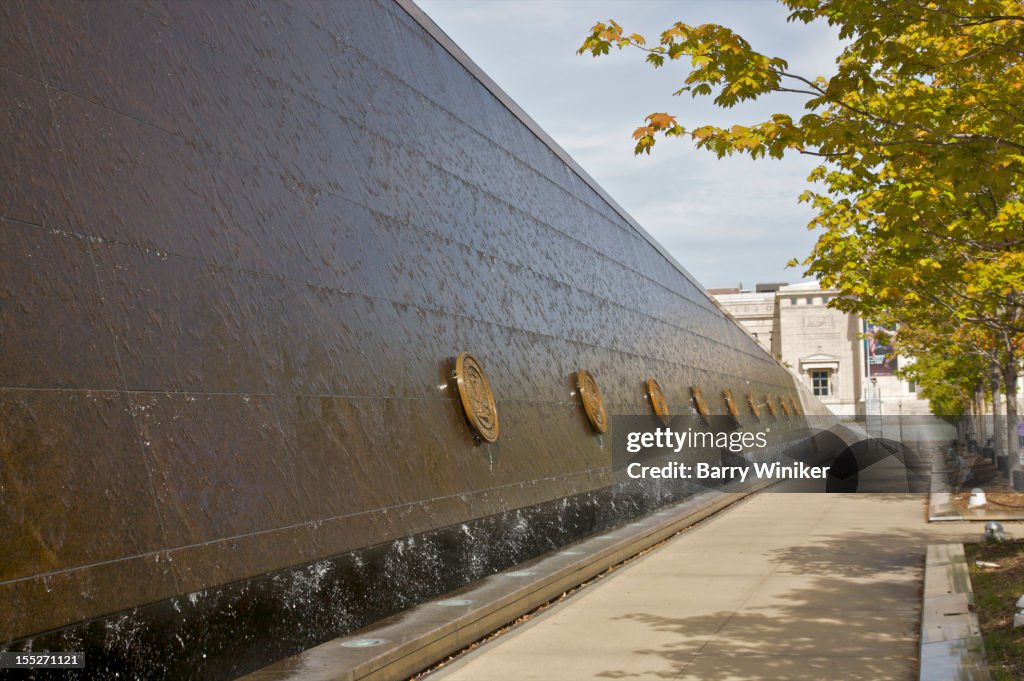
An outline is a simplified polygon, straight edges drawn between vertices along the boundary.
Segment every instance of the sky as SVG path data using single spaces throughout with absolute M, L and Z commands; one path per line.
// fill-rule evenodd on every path
M 651 42 L 676 20 L 691 24 L 720 23 L 741 34 L 759 52 L 787 59 L 793 72 L 813 77 L 831 75 L 841 46 L 837 33 L 827 25 L 786 23 L 787 8 L 770 0 L 416 0 L 421 8 L 630 214 L 706 287 L 752 287 L 760 281 L 806 282 L 802 268 L 786 268 L 787 260 L 808 256 L 817 236 L 806 227 L 813 214 L 807 205 L 796 201 L 816 160 L 812 157 L 752 160 L 742 155 L 719 160 L 711 152 L 694 149 L 689 139 L 659 140 L 650 156 L 634 156 L 632 132 L 650 112 L 675 114 L 683 126 L 753 124 L 776 112 L 803 115 L 802 97 L 787 94 L 721 111 L 709 102 L 671 94 L 681 86 L 687 64 L 676 62 L 656 71 L 642 62 L 642 54 L 632 49 L 596 59 L 575 53 L 595 22 L 614 19 L 629 33 L 641 33 Z

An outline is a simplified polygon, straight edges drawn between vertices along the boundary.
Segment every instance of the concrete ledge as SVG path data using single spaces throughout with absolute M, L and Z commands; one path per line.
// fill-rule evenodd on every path
M 921 633 L 920 681 L 990 681 L 990 675 L 977 616 L 975 611 L 973 594 L 964 551 L 962 544 L 941 544 L 928 546 L 926 561 Z
M 951 521 L 959 521 L 964 520 L 955 509 L 952 502 L 953 496 L 946 478 L 950 472 L 941 451 L 933 453 L 929 497 L 928 522 Z
M 436 600 L 419 605 L 347 636 L 333 640 L 243 677 L 243 681 L 389 681 L 405 679 L 450 654 L 458 651 L 517 618 L 621 562 L 746 497 L 751 492 L 706 492 L 666 507 L 621 527 L 561 548 L 557 551 L 488 577 Z M 348 647 L 359 639 L 380 639 L 380 645 L 364 648 Z M 464 598 L 468 603 L 451 607 L 441 603 Z

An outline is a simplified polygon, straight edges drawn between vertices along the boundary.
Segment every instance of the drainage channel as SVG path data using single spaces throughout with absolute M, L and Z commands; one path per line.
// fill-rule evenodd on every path
M 248 675 L 238 681 L 396 681 L 412 677 L 419 678 L 500 635 L 632 561 L 642 557 L 676 535 L 757 492 L 707 492 L 662 509 L 626 525 L 580 541 L 558 551 L 517 565 L 515 569 L 497 573 L 446 595 L 442 599 L 426 602 L 361 630 L 323 644 Z

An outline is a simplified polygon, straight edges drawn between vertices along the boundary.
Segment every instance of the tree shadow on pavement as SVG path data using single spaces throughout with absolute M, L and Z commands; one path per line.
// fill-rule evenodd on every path
M 675 671 L 670 672 L 658 663 L 659 672 L 609 668 L 596 676 L 603 678 L 668 678 L 689 681 L 723 679 L 751 681 L 819 681 L 825 679 L 916 679 L 924 557 L 927 544 L 936 537 L 923 528 L 884 532 L 850 531 L 808 539 L 806 545 L 781 548 L 771 553 L 774 570 L 735 611 L 723 610 L 692 617 L 673 618 L 639 611 L 616 618 L 649 627 L 659 644 L 632 652 L 659 658 Z M 669 633 L 672 644 L 661 644 Z

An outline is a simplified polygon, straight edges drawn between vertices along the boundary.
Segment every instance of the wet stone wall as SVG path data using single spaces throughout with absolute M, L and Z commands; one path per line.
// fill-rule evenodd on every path
M 718 411 L 725 387 L 740 395 L 796 397 L 790 376 L 714 305 L 709 298 L 401 6 L 387 1 L 197 2 L 193 0 L 9 0 L 0 4 L 0 141 L 0 627 L 0 649 L 84 646 L 113 668 L 143 670 L 146 678 L 227 678 L 269 661 L 246 658 L 270 633 L 281 644 L 263 657 L 287 654 L 694 490 L 670 487 L 624 493 L 611 482 L 609 437 L 595 435 L 576 396 L 576 370 L 587 368 L 600 384 L 608 414 L 649 414 L 644 380 L 656 376 L 675 412 L 691 410 L 690 385 L 699 385 Z M 484 445 L 470 430 L 452 376 L 454 357 L 470 351 L 486 369 L 502 424 L 498 442 Z M 802 428 L 796 416 L 778 421 L 778 438 Z M 437 551 L 404 550 L 408 541 L 436 542 Z

